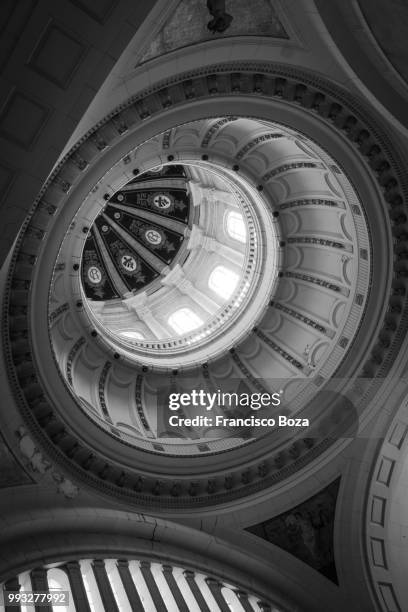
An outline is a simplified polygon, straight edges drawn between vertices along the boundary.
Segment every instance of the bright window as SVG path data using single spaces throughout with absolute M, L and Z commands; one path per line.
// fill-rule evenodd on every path
M 232 211 L 227 214 L 226 223 L 227 232 L 229 236 L 238 241 L 245 243 L 247 239 L 247 235 L 246 228 L 243 217 L 239 212 Z
M 48 587 L 53 590 L 53 594 L 56 594 L 56 591 L 65 591 L 69 593 L 71 589 L 70 588 L 68 577 L 64 571 L 58 568 L 53 568 L 47 571 L 47 575 Z M 71 600 L 67 606 L 53 605 L 50 606 L 53 612 L 70 612 L 75 611 L 75 606 Z
M 120 335 L 126 338 L 137 340 L 140 340 L 144 339 L 144 335 L 140 332 L 134 331 L 123 331 L 125 332 L 120 332 Z
M 181 335 L 189 332 L 200 327 L 203 323 L 202 319 L 198 316 L 195 312 L 188 308 L 181 308 L 170 315 L 168 319 L 168 323 L 174 330 L 177 334 Z
M 223 266 L 217 266 L 211 273 L 209 278 L 208 285 L 210 289 L 226 300 L 230 298 L 237 286 L 239 279 L 238 274 Z

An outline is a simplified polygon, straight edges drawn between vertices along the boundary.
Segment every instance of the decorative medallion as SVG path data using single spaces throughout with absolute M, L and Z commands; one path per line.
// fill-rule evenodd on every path
M 170 208 L 172 202 L 168 195 L 162 194 L 157 194 L 153 199 L 153 203 L 155 207 L 161 210 Z
M 90 265 L 86 270 L 86 275 L 88 279 L 93 285 L 97 286 L 101 284 L 103 280 L 103 273 L 102 271 L 98 266 L 94 265 Z
M 154 229 L 151 228 L 146 231 L 144 235 L 147 241 L 151 244 L 155 246 L 159 245 L 163 242 L 163 237 L 160 232 Z
M 92 231 L 87 238 L 83 254 L 82 273 L 82 281 L 87 297 L 92 300 L 104 300 L 116 299 L 120 297 L 109 279 L 94 236 Z
M 123 252 L 120 254 L 119 261 L 121 266 L 125 273 L 131 275 L 135 274 L 138 270 L 138 264 L 136 258 L 129 252 Z
M 130 223 L 127 227 L 133 236 L 140 240 L 151 250 L 167 264 L 170 263 L 178 251 L 183 240 L 183 236 L 166 228 L 159 227 L 144 223 L 141 220 L 129 218 Z M 124 219 L 125 223 L 126 225 L 126 219 Z

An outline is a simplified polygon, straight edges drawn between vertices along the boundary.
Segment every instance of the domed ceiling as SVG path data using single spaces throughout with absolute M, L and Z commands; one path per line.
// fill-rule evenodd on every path
M 303 135 L 280 124 L 239 117 L 221 117 L 180 125 L 137 148 L 138 161 L 147 160 L 146 172 L 134 167 L 132 180 L 113 176 L 120 188 L 86 199 L 75 220 L 81 226 L 95 209 L 93 223 L 82 230 L 86 237 L 80 254 L 75 232 L 67 235 L 61 248 L 60 259 L 81 259 L 84 325 L 92 324 L 97 343 L 76 336 L 77 325 L 70 310 L 54 321 L 51 332 L 56 357 L 63 375 L 88 415 L 116 436 L 142 448 L 173 454 L 194 454 L 231 448 L 268 434 L 269 430 L 214 428 L 207 425 L 168 428 L 166 395 L 195 389 L 270 393 L 279 392 L 292 414 L 299 414 L 318 389 L 309 381 L 332 376 L 340 364 L 362 316 L 370 269 L 369 242 L 358 198 L 346 176 L 327 153 Z M 51 302 L 69 299 L 65 289 L 59 298 L 59 285 L 68 272 L 60 272 L 56 266 Z M 114 361 L 106 360 L 100 342 L 107 342 L 116 352 Z M 164 146 L 178 162 L 178 166 L 164 160 Z M 216 407 L 220 415 L 229 413 L 229 408 L 221 404 Z M 224 161 L 230 157 L 238 161 L 230 170 Z M 207 151 L 194 161 L 191 153 L 201 149 Z M 71 275 L 71 291 L 75 294 L 77 277 Z M 258 416 L 270 414 L 270 407 L 261 409 Z M 189 408 L 192 418 L 201 410 Z M 252 414 L 249 406 L 239 413 Z M 240 164 L 248 170 L 243 176 Z
M 105 125 L 77 148 L 74 159 L 95 160 L 85 172 L 69 161 L 45 193 L 47 207 L 57 201 L 56 188 L 66 194 L 64 212 L 53 220 L 47 247 L 37 262 L 30 299 L 40 321 L 44 307 L 49 319 L 33 330 L 35 351 L 42 352 L 41 375 L 54 408 L 51 414 L 46 396 L 34 400 L 36 413 L 53 444 L 93 480 L 104 480 L 139 494 L 164 496 L 168 505 L 189 505 L 197 495 L 201 504 L 218 503 L 228 490 L 238 497 L 273 483 L 293 461 L 300 466 L 330 447 L 327 431 L 339 433 L 356 417 L 352 401 L 343 397 L 362 355 L 373 343 L 369 331 L 383 314 L 370 297 L 370 285 L 381 283 L 381 275 L 372 276 L 374 259 L 378 268 L 389 263 L 387 257 L 379 259 L 371 249 L 371 239 L 384 236 L 377 190 L 369 167 L 352 165 L 350 159 L 359 154 L 334 125 L 343 108 L 333 101 L 326 102 L 328 118 L 320 119 L 315 111 L 300 111 L 298 103 L 270 105 L 254 99 L 254 118 L 238 112 L 239 95 L 219 104 L 213 88 L 208 91 L 205 106 L 189 106 L 190 117 L 166 109 L 160 131 L 140 102 L 139 137 L 113 130 L 117 120 Z M 311 422 L 306 431 L 269 428 L 214 428 L 202 423 L 168 428 L 169 394 L 191 393 L 194 389 L 258 394 L 278 392 L 282 399 L 280 407 L 260 408 L 256 416 L 284 414 Z M 353 117 L 342 117 L 342 121 L 361 141 L 363 149 L 370 136 Z M 250 413 L 250 406 L 228 407 L 218 400 L 213 414 L 228 416 L 231 408 L 244 417 Z M 271 87 L 276 98 L 285 95 L 286 81 L 273 77 Z M 226 76 L 202 78 L 206 87 L 226 85 Z M 295 83 L 289 92 L 300 96 L 307 88 Z M 391 164 L 383 161 L 377 171 L 388 176 Z M 134 108 L 122 111 L 130 126 Z M 307 99 L 324 102 L 324 94 L 312 94 Z M 390 176 L 385 188 L 393 190 L 397 180 Z M 38 340 L 40 332 L 48 334 L 49 344 Z M 364 208 L 372 205 L 370 227 Z M 192 418 L 197 414 L 191 406 L 184 413 Z M 189 474 L 183 461 L 189 456 Z

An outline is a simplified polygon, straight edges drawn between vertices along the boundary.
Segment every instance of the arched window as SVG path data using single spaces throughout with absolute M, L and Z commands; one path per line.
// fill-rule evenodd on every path
M 60 569 L 56 568 L 48 569 L 47 576 L 48 586 L 54 593 L 60 591 L 69 593 L 71 589 L 68 577 L 64 571 Z M 74 603 L 70 597 L 69 600 L 69 604 L 65 606 L 57 605 L 51 605 L 53 612 L 75 612 L 76 609 Z
M 245 243 L 247 240 L 247 233 L 245 223 L 243 217 L 240 213 L 234 211 L 230 211 L 227 215 L 226 220 L 226 227 L 228 235 L 232 238 L 240 242 Z
M 189 332 L 200 327 L 203 323 L 202 319 L 193 311 L 189 308 L 181 308 L 170 315 L 168 319 L 168 323 L 177 334 L 181 335 Z
M 210 275 L 208 282 L 208 287 L 218 295 L 226 300 L 230 298 L 237 286 L 239 279 L 239 275 L 224 266 L 218 266 L 213 269 Z

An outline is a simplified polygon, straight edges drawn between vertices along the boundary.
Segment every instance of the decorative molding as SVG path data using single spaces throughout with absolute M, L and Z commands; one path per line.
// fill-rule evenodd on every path
M 65 303 L 50 313 L 49 318 L 49 322 L 51 326 L 63 313 L 68 311 L 69 309 L 69 304 Z
M 314 163 L 310 162 L 293 162 L 295 163 L 290 163 L 282 165 L 269 171 L 263 175 L 262 180 L 265 182 L 269 181 L 272 178 L 279 175 L 289 171 L 301 168 L 324 168 L 323 164 Z
M 271 347 L 274 351 L 287 361 L 294 367 L 307 375 L 313 370 L 304 364 L 303 364 L 270 338 L 264 333 L 257 329 L 254 333 L 266 344 Z
M 293 309 L 289 307 L 284 304 L 278 302 L 274 302 L 273 305 L 275 309 L 282 311 L 291 316 L 301 321 L 305 324 L 315 329 L 321 333 L 331 338 L 334 337 L 335 333 L 334 331 L 318 323 L 312 319 Z
M 146 431 L 150 432 L 151 430 L 150 426 L 144 412 L 142 400 L 142 396 L 143 376 L 138 374 L 136 378 L 135 391 L 135 399 L 137 412 L 142 425 Z
M 201 143 L 201 148 L 207 148 L 213 136 L 223 127 L 229 123 L 238 119 L 237 117 L 224 117 L 216 122 L 215 124 L 211 126 L 204 136 L 204 137 Z
M 407 401 L 406 399 L 397 412 L 379 449 L 375 463 L 373 467 L 369 484 L 366 508 L 365 539 L 367 562 L 372 582 L 382 609 L 386 612 L 402 612 L 403 608 L 400 603 L 392 583 L 392 572 L 388 558 L 390 537 L 389 513 L 393 495 L 397 495 L 397 488 L 394 482 L 397 464 L 401 465 L 406 460 L 408 431 L 408 420 Z M 398 524 L 394 527 L 398 531 Z
M 323 199 L 307 199 L 294 200 L 287 202 L 285 202 L 279 205 L 279 210 L 284 210 L 297 207 L 310 206 L 322 206 L 338 208 L 346 208 L 343 202 L 329 200 Z
M 301 280 L 310 283 L 315 284 L 335 292 L 343 295 L 348 296 L 350 291 L 346 288 L 345 288 L 325 280 L 307 274 L 290 271 L 286 271 L 282 274 L 288 278 L 293 278 Z
M 352 247 L 349 243 L 348 245 L 341 242 L 335 241 L 328 239 L 311 236 L 297 236 L 293 237 L 288 237 L 287 242 L 291 244 L 314 244 L 332 248 L 344 250 L 348 252 L 352 252 Z M 364 258 L 367 259 L 367 256 Z
M 112 363 L 108 360 L 104 365 L 99 379 L 98 386 L 98 394 L 100 406 L 105 418 L 109 423 L 113 423 L 110 415 L 106 404 L 105 393 L 105 387 L 108 376 L 110 371 L 112 367 Z
M 74 360 L 81 348 L 86 342 L 85 337 L 80 337 L 75 343 L 71 349 L 69 353 L 66 368 L 66 376 L 68 381 L 71 386 L 73 381 L 72 378 L 72 369 Z
M 251 149 L 261 143 L 269 141 L 275 139 L 282 138 L 284 134 L 276 133 L 271 133 L 269 134 L 265 134 L 257 137 L 252 140 L 239 150 L 235 156 L 236 160 L 241 160 Z

